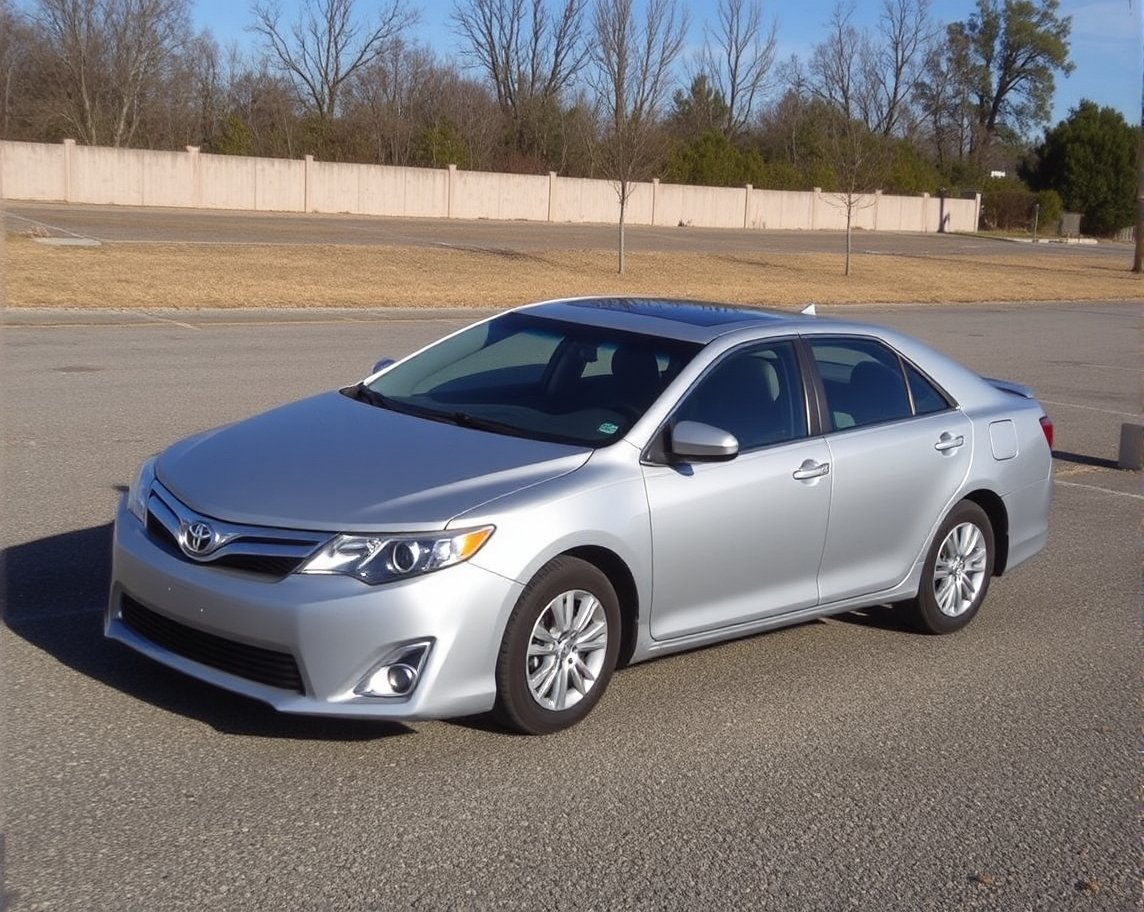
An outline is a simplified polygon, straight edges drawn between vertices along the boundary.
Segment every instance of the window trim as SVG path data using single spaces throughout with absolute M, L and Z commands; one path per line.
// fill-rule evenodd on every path
M 902 364 L 911 406 L 913 417 L 924 417 L 934 414 L 940 414 L 946 411 L 960 408 L 951 395 L 924 370 L 898 351 L 898 356 Z M 918 413 L 913 391 L 910 385 L 907 368 L 912 368 L 936 391 L 945 404 L 944 408 L 922 414 Z

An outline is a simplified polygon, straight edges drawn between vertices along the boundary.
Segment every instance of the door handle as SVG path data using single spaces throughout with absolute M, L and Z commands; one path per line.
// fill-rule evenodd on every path
M 797 480 L 806 480 L 824 476 L 829 474 L 830 468 L 829 463 L 817 463 L 810 459 L 806 459 L 799 468 L 793 472 L 793 478 Z
M 950 451 L 961 447 L 964 443 L 964 435 L 959 435 L 954 436 L 944 431 L 940 436 L 938 442 L 934 444 L 934 449 L 940 452 Z

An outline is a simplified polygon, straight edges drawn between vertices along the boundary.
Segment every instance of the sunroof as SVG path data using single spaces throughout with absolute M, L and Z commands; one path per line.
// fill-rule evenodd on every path
M 756 321 L 768 319 L 780 319 L 790 315 L 763 310 L 682 300 L 623 298 L 595 298 L 567 302 L 572 306 L 619 311 L 644 316 L 666 319 L 697 326 L 707 327 L 730 323 Z

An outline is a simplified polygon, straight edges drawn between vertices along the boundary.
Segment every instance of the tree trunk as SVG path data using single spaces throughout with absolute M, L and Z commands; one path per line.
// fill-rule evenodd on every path
M 621 182 L 620 204 L 618 234 L 618 274 L 623 275 L 625 267 L 625 220 L 627 189 L 627 182 Z
M 847 203 L 846 216 L 847 214 L 846 227 L 846 237 L 845 276 L 849 276 L 851 272 L 852 235 L 851 230 L 853 206 L 853 197 Z

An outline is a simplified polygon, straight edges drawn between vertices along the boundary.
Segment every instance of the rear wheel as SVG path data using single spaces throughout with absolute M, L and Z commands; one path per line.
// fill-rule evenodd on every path
M 995 544 L 992 526 L 986 512 L 973 501 L 963 501 L 956 505 L 940 526 L 925 563 L 917 597 L 910 604 L 922 629 L 935 634 L 951 633 L 966 626 L 978 611 L 985 598 L 993 572 L 995 559 Z
M 597 567 L 576 558 L 561 556 L 545 565 L 524 589 L 508 622 L 498 659 L 496 716 L 506 725 L 526 734 L 547 734 L 571 726 L 585 717 L 602 695 L 616 665 L 620 635 L 619 601 L 609 580 Z

